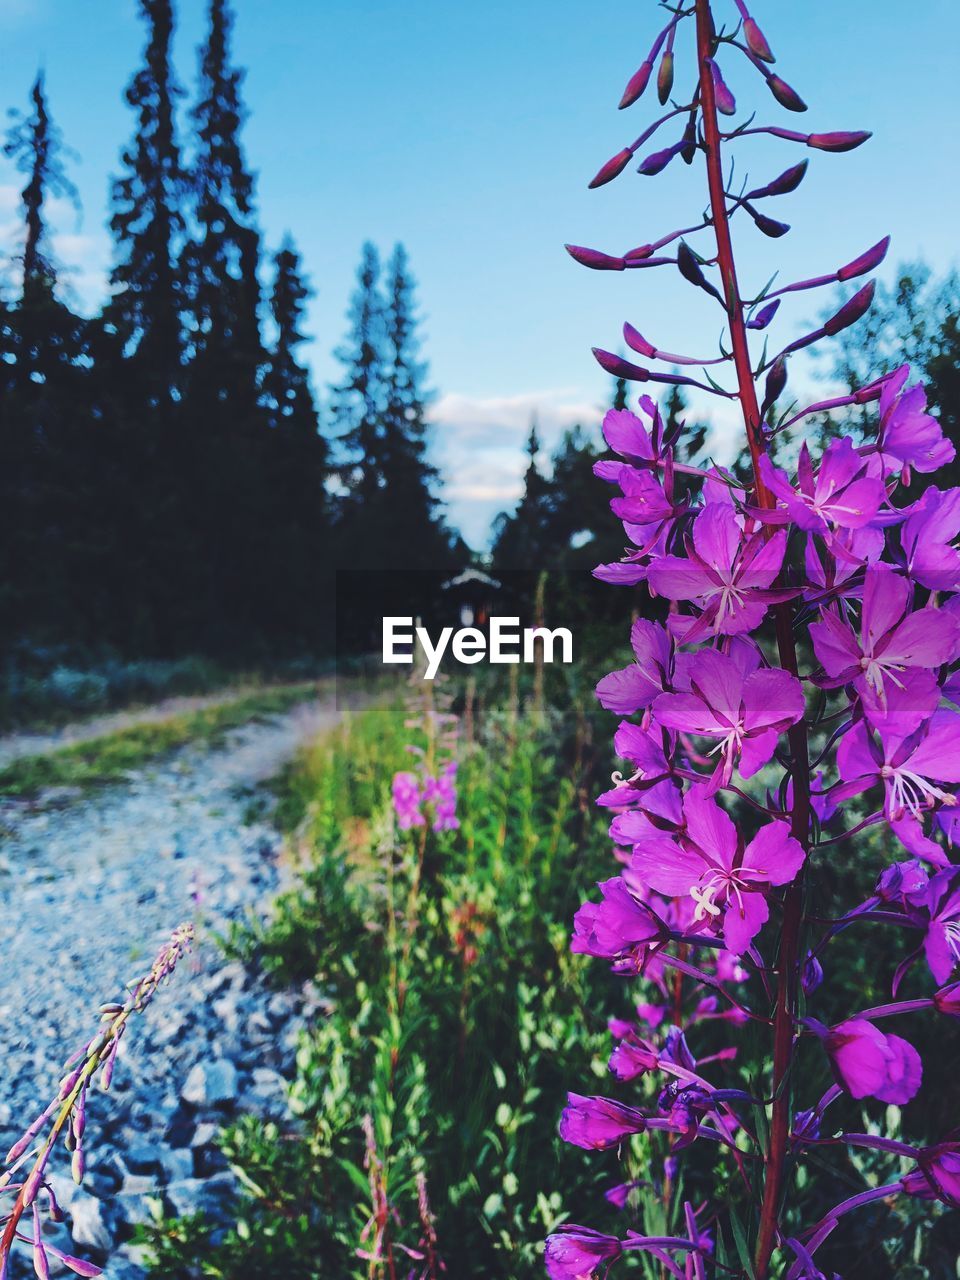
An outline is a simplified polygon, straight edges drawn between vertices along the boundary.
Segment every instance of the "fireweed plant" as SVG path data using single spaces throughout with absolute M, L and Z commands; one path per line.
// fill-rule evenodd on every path
M 64 1268 L 76 1275 L 93 1278 L 102 1274 L 102 1269 L 91 1262 L 63 1253 L 44 1237 L 44 1223 L 60 1223 L 65 1219 L 50 1179 L 52 1158 L 59 1142 L 71 1155 L 70 1165 L 74 1182 L 81 1185 L 85 1170 L 87 1096 L 95 1080 L 103 1090 L 109 1090 L 119 1048 L 131 1017 L 144 1011 L 164 982 L 168 980 L 193 940 L 193 927 L 187 923 L 178 927 L 157 955 L 148 973 L 130 984 L 126 1000 L 102 1005 L 99 1012 L 100 1030 L 67 1060 L 57 1094 L 7 1152 L 0 1171 L 0 1280 L 6 1280 L 15 1244 L 31 1250 L 34 1274 L 42 1280 Z
M 790 355 L 851 326 L 869 309 L 874 286 L 866 283 L 820 327 L 777 351 L 764 332 L 793 294 L 864 276 L 884 259 L 887 239 L 836 271 L 750 294 L 739 283 L 731 235 L 734 219 L 776 239 L 790 229 L 765 211 L 767 200 L 795 191 L 806 173 L 806 158 L 761 185 L 733 188 L 730 156 L 747 135 L 764 134 L 819 152 L 847 152 L 868 140 L 865 132 L 804 133 L 739 117 L 723 68 L 745 58 L 782 108 L 799 114 L 806 104 L 773 69 L 774 54 L 741 0 L 722 27 L 710 0 L 664 5 L 670 19 L 624 92 L 620 108 L 630 107 L 653 79 L 665 114 L 602 167 L 590 186 L 605 185 L 640 155 L 639 173 L 652 176 L 676 161 L 705 164 L 710 203 L 701 220 L 617 256 L 569 245 L 572 257 L 592 269 L 624 271 L 670 265 L 721 310 L 726 330 L 717 358 L 705 360 L 663 352 L 628 323 L 623 336 L 644 366 L 597 349 L 602 368 L 628 381 L 696 387 L 741 405 L 751 477 L 681 464 L 655 402 L 644 395 L 638 413 L 615 409 L 604 418 L 604 439 L 619 459 L 596 465 L 631 545 L 622 560 L 595 570 L 601 580 L 635 587 L 670 603 L 665 625 L 640 618 L 630 631 L 635 662 L 602 678 L 596 691 L 603 707 L 622 717 L 613 744 L 626 766 L 599 797 L 622 868 L 576 915 L 571 950 L 612 961 L 613 972 L 652 983 L 634 1021 L 615 1021 L 611 1073 L 638 1091 L 640 1105 L 571 1093 L 559 1127 L 565 1141 L 590 1150 L 646 1151 L 638 1176 L 607 1193 L 613 1205 L 630 1206 L 644 1184 L 674 1203 L 664 1232 L 610 1234 L 565 1224 L 546 1243 L 546 1267 L 553 1280 L 583 1280 L 643 1254 L 645 1274 L 703 1279 L 709 1275 L 820 1277 L 817 1252 L 848 1216 L 874 1201 L 906 1198 L 960 1205 L 960 1129 L 923 1148 L 882 1134 L 849 1131 L 836 1119 L 843 1097 L 907 1104 L 922 1087 L 922 1061 L 910 1041 L 886 1030 L 893 1016 L 960 1016 L 960 867 L 952 859 L 960 775 L 960 627 L 960 489 L 942 490 L 926 479 L 955 456 L 906 367 L 843 396 L 780 412 Z M 839 934 L 886 925 L 897 964 L 891 1001 L 827 1024 L 817 1017 L 817 990 Z M 814 1221 L 799 1221 L 795 1202 L 837 1148 L 889 1161 L 886 1178 L 842 1200 Z M 869 898 L 823 911 L 818 886 L 850 836 L 881 828 L 886 855 Z M 793 464 L 776 455 L 788 429 L 835 408 L 870 405 L 874 430 L 864 438 L 833 438 L 817 458 L 805 442 Z M 751 1023 L 767 1038 L 765 1075 L 736 1074 L 736 1043 L 697 1061 L 696 1047 L 707 1019 L 727 1026 L 737 1041 Z M 731 1173 L 712 1198 L 683 1196 L 684 1154 L 706 1143 L 729 1159 Z M 912 967 L 926 970 L 929 995 L 898 1000 L 897 988 Z M 689 92 L 673 97 L 681 39 L 691 39 Z M 845 822 L 844 805 L 854 796 L 870 804 L 866 819 Z M 641 150 L 663 125 L 678 137 L 650 155 Z M 815 1054 L 835 1081 L 819 1096 L 809 1091 L 820 1070 Z M 732 1209 L 735 1196 L 752 1207 L 744 1218 Z M 702 373 L 656 371 L 661 364 Z

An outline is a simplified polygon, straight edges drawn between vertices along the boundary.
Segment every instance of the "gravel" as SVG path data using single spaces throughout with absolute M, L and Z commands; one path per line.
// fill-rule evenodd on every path
M 297 1038 L 315 1009 L 312 990 L 272 993 L 238 963 L 226 963 L 212 937 L 249 912 L 264 913 L 284 878 L 279 837 L 252 798 L 252 787 L 277 771 L 299 746 L 339 717 L 333 702 L 300 705 L 281 717 L 237 731 L 219 752 L 191 748 L 118 786 L 84 797 L 46 795 L 36 805 L 6 803 L 0 811 L 0 951 L 4 959 L 0 1006 L 5 1068 L 0 1080 L 0 1140 L 4 1151 L 56 1090 L 65 1057 L 90 1034 L 100 1003 L 120 996 L 123 984 L 147 970 L 154 954 L 181 920 L 195 920 L 198 946 L 123 1039 L 110 1094 L 96 1093 L 88 1105 L 88 1172 L 81 1189 L 74 1188 L 63 1156 L 54 1167 L 77 1253 L 107 1266 L 107 1280 L 136 1280 L 144 1274 L 135 1250 L 125 1244 L 154 1194 L 173 1211 L 226 1213 L 234 1182 L 215 1145 L 216 1130 L 240 1110 L 276 1114 L 293 1071 Z

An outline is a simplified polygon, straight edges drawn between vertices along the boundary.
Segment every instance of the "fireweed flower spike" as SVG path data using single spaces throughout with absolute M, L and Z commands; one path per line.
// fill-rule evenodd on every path
M 576 914 L 571 949 L 604 960 L 631 988 L 638 1017 L 612 1020 L 611 1068 L 620 1099 L 571 1094 L 559 1128 L 567 1142 L 607 1156 L 643 1152 L 608 1195 L 608 1204 L 686 1225 L 687 1236 L 658 1238 L 565 1225 L 548 1239 L 544 1262 L 554 1280 L 587 1280 L 619 1269 L 629 1251 L 646 1251 L 660 1273 L 695 1280 L 727 1275 L 818 1277 L 833 1274 L 819 1252 L 849 1214 L 897 1194 L 956 1206 L 960 1193 L 960 1145 L 954 1132 L 932 1147 L 844 1130 L 843 1106 L 859 1121 L 861 1098 L 902 1105 L 918 1095 L 924 1079 L 920 1054 L 886 1019 L 929 1018 L 948 1036 L 960 1015 L 960 874 L 955 845 L 960 825 L 960 630 L 960 490 L 927 483 L 955 454 L 906 367 L 779 420 L 770 420 L 786 389 L 788 355 L 856 325 L 872 304 L 874 283 L 866 280 L 816 331 L 770 335 L 787 318 L 797 325 L 792 295 L 867 277 L 888 253 L 888 237 L 829 273 L 749 294 L 738 280 L 732 228 L 779 236 L 789 228 L 757 207 L 771 197 L 786 204 L 806 173 L 805 162 L 729 189 L 741 138 L 760 133 L 834 156 L 861 146 L 868 132 L 802 132 L 753 120 L 730 92 L 729 59 L 746 56 L 783 108 L 800 112 L 806 104 L 771 67 L 771 46 L 744 0 L 694 0 L 677 8 L 622 99 L 634 103 L 659 67 L 658 91 L 676 94 L 684 131 L 640 166 L 651 177 L 676 156 L 704 164 L 710 203 L 705 219 L 648 242 L 622 257 L 570 250 L 588 268 L 617 269 L 656 262 L 659 248 L 676 243 L 675 265 L 699 305 L 724 311 L 725 340 L 716 360 L 659 350 L 644 337 L 648 317 L 623 332 L 642 360 L 703 371 L 711 392 L 740 402 L 750 478 L 681 462 L 682 427 L 669 430 L 651 398 L 606 415 L 603 434 L 613 454 L 595 466 L 631 544 L 622 560 L 596 569 L 599 578 L 670 602 L 665 623 L 648 620 L 637 606 L 631 636 L 635 661 L 600 680 L 597 698 L 618 719 L 613 747 L 625 766 L 598 798 L 616 851 L 611 876 Z M 892 1003 L 831 1013 L 829 1027 L 815 1016 L 838 970 L 829 953 L 834 939 L 869 923 L 889 929 Z M 879 1184 L 854 1192 L 815 1222 L 803 1221 L 810 1194 L 794 1195 L 794 1170 L 815 1147 L 819 1162 L 847 1142 L 896 1163 Z M 674 1203 L 681 1165 L 707 1142 L 755 1201 L 733 1222 L 726 1179 L 695 1216 L 717 1228 L 713 1245 L 688 1206 Z M 875 890 L 865 901 L 824 905 L 815 879 L 849 852 L 860 831 L 881 830 Z M 771 453 L 785 425 L 848 407 L 857 407 L 857 434 L 834 436 L 821 452 L 805 441 L 797 456 Z M 739 1062 L 736 1043 L 703 1045 L 706 1023 L 733 1029 L 748 1021 L 768 1040 L 763 1071 Z M 635 381 L 698 382 L 684 374 L 660 374 L 600 350 L 603 367 Z M 629 148 L 603 167 L 603 181 L 628 167 Z M 909 970 L 919 992 L 899 1001 L 896 988 Z M 723 366 L 734 389 L 718 386 L 707 366 Z M 828 1069 L 836 1082 L 821 1096 L 812 1090 Z M 854 795 L 863 797 L 855 819 L 843 812 Z
M 101 1088 L 108 1089 L 118 1047 L 132 1014 L 143 1012 L 189 948 L 193 939 L 193 925 L 181 924 L 159 952 L 149 972 L 129 986 L 126 1001 L 100 1006 L 100 1030 L 69 1059 L 56 1096 L 11 1148 L 0 1167 L 0 1277 L 7 1277 L 12 1249 L 17 1242 L 31 1246 L 35 1274 L 41 1278 L 50 1273 L 50 1258 L 77 1276 L 92 1277 L 102 1275 L 102 1269 L 87 1261 L 64 1253 L 43 1237 L 44 1217 L 55 1223 L 63 1219 L 49 1178 L 52 1159 L 59 1139 L 72 1154 L 73 1179 L 79 1184 L 83 1179 L 87 1092 L 98 1076 Z M 23 1220 L 30 1210 L 29 1227 Z

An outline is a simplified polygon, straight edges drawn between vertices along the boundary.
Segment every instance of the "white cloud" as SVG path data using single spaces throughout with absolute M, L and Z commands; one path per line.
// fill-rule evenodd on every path
M 578 424 L 596 433 L 604 407 L 588 400 L 575 388 L 564 387 L 528 391 L 506 396 L 478 397 L 449 392 L 438 399 L 432 407 L 430 416 L 434 426 L 433 455 L 444 476 L 444 497 L 448 505 L 450 518 L 473 547 L 484 547 L 489 540 L 491 522 L 499 511 L 513 509 L 522 492 L 522 477 L 528 462 L 523 448 L 535 416 L 545 459 L 566 430 Z

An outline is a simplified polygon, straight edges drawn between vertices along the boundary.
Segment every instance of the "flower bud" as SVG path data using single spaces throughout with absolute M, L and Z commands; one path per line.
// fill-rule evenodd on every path
M 933 1004 L 938 1012 L 950 1016 L 960 1018 L 960 980 L 947 986 L 936 992 L 933 998 Z
M 743 33 L 748 47 L 755 57 L 770 63 L 774 62 L 775 58 L 766 39 L 758 25 L 752 17 L 747 17 L 743 25 Z
M 644 92 L 649 82 L 653 67 L 652 59 L 644 62 L 631 78 L 626 87 L 619 103 L 619 109 L 625 109 L 638 100 Z
M 649 371 L 633 364 L 611 353 L 599 348 L 592 348 L 593 355 L 603 369 L 615 377 L 635 381 L 648 381 L 650 376 Z
M 625 323 L 623 329 L 624 338 L 628 345 L 635 351 L 647 358 L 655 358 L 658 350 L 650 343 L 629 323 Z
M 789 232 L 790 225 L 766 215 L 753 208 L 744 200 L 742 205 L 750 215 L 758 229 L 769 238 L 779 238 Z
M 765 383 L 763 403 L 761 409 L 761 416 L 765 415 L 769 408 L 773 406 L 784 390 L 787 380 L 787 370 L 786 361 L 783 356 L 778 356 L 769 370 Z
M 857 322 L 869 309 L 872 304 L 876 286 L 875 281 L 870 281 L 842 306 L 836 314 L 824 323 L 823 328 L 824 333 L 829 336 L 834 336 Z
M 598 251 L 576 245 L 566 244 L 565 249 L 575 261 L 589 268 L 596 270 L 610 270 L 623 271 L 625 264 L 624 259 L 620 258 Z
M 818 959 L 812 952 L 809 951 L 801 973 L 801 986 L 805 995 L 809 995 L 816 991 L 822 983 L 824 976 L 823 969 Z
M 695 158 L 697 146 L 697 120 L 696 113 L 691 113 L 682 138 L 682 148 L 680 154 L 683 161 L 689 166 Z
M 589 190 L 602 186 L 611 181 L 620 174 L 632 158 L 634 152 L 629 148 L 624 148 L 604 164 L 587 186 Z
M 769 303 L 765 306 L 750 320 L 746 321 L 746 327 L 751 330 L 763 330 L 770 324 L 779 308 L 781 300 L 778 298 Z
M 750 200 L 787 194 L 796 190 L 804 178 L 809 165 L 809 160 L 804 160 L 789 168 L 763 187 L 754 189 L 746 194 L 745 199 Z
M 681 275 L 690 283 L 703 289 L 722 302 L 722 298 L 716 289 L 705 277 L 696 256 L 685 242 L 681 241 L 678 247 L 678 265 Z
M 644 158 L 638 168 L 637 172 L 644 176 L 654 176 L 660 173 L 681 150 L 685 144 L 681 142 L 653 153 Z
M 806 140 L 806 144 L 812 148 L 830 152 L 846 152 L 854 149 L 869 139 L 873 134 L 868 131 L 857 131 L 853 132 L 831 132 L 810 134 Z
M 719 67 L 713 58 L 704 59 L 709 66 L 714 87 L 716 106 L 718 111 L 725 115 L 733 115 L 736 111 L 736 102 L 734 96 L 725 82 Z
M 846 281 L 873 270 L 885 259 L 890 243 L 890 237 L 886 236 L 880 241 L 851 262 L 840 268 L 837 274 L 837 280 Z
M 806 104 L 793 88 L 777 75 L 772 74 L 767 77 L 768 86 L 776 100 L 786 109 L 795 112 L 804 112 L 808 109 Z
M 672 50 L 667 49 L 662 56 L 658 71 L 657 84 L 658 99 L 661 105 L 665 105 L 669 99 L 674 80 L 674 56 Z
M 74 1152 L 71 1163 L 71 1169 L 74 1182 L 79 1186 L 82 1182 L 85 1170 L 85 1156 L 82 1146 L 78 1146 Z

